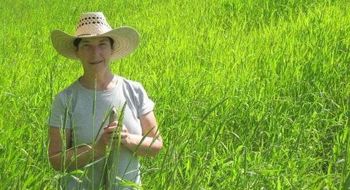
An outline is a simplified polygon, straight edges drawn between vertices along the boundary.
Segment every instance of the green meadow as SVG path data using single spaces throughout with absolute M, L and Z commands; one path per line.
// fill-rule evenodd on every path
M 82 71 L 80 63 L 65 58 L 57 54 L 50 41 L 50 32 L 58 28 L 73 35 L 81 12 L 102 11 L 112 27 L 127 25 L 136 28 L 141 36 L 141 44 L 132 55 L 110 64 L 114 73 L 142 83 L 156 105 L 155 111 L 164 141 L 164 147 L 159 155 L 153 158 L 141 158 L 142 184 L 144 189 L 321 189 L 350 189 L 350 2 L 343 0 L 184 0 L 144 1 L 140 0 L 78 1 L 64 0 L 60 1 L 2 0 L 0 7 L 1 24 L 0 37 L 0 189 L 56 189 L 60 173 L 53 170 L 48 161 L 47 148 L 47 124 L 53 97 L 81 75 Z

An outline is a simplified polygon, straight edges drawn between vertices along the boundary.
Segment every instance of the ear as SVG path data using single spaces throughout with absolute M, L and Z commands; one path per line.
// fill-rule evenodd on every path
M 111 47 L 111 52 L 113 53 L 115 50 L 115 43 L 113 43 L 113 45 Z
M 80 58 L 79 55 L 78 50 L 77 48 L 74 52 L 75 56 L 79 58 Z

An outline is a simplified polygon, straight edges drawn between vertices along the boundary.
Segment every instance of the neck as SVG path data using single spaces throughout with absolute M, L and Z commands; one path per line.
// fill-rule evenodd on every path
M 96 84 L 96 90 L 106 90 L 112 88 L 114 84 L 112 82 L 114 76 L 112 72 L 110 70 L 106 70 L 102 72 L 98 72 L 90 73 L 85 71 L 83 75 L 79 80 L 81 84 L 85 87 L 89 89 L 95 89 L 95 82 Z

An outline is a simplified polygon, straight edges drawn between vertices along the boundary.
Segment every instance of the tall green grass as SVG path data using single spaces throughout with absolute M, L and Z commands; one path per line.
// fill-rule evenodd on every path
M 149 189 L 345 189 L 350 187 L 350 126 L 349 122 L 350 90 L 350 18 L 349 3 L 344 0 L 304 1 L 298 0 L 260 0 L 176 1 L 172 0 L 158 1 L 102 1 L 88 2 L 63 0 L 55 2 L 35 1 L 1 1 L 0 15 L 2 19 L 0 66 L 0 180 L 2 189 L 53 189 L 57 182 L 57 173 L 49 166 L 47 152 L 47 121 L 53 96 L 81 75 L 80 64 L 57 55 L 49 41 L 50 30 L 61 29 L 72 34 L 81 11 L 103 11 L 112 26 L 128 25 L 136 28 L 141 33 L 141 44 L 133 55 L 112 64 L 113 72 L 133 80 L 141 81 L 156 104 L 156 112 L 165 147 L 157 158 L 142 158 L 143 188 Z

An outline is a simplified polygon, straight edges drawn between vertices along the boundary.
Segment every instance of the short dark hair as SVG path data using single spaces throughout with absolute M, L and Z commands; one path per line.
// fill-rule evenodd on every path
M 77 38 L 73 41 L 73 45 L 77 48 L 75 49 L 78 50 L 79 46 L 80 41 L 81 43 L 82 38 Z M 111 37 L 106 37 L 109 39 L 111 46 L 112 50 L 113 49 L 114 41 Z

